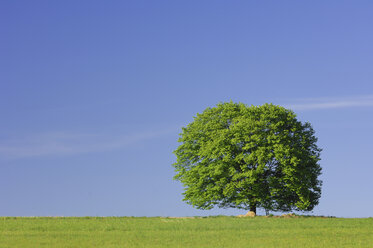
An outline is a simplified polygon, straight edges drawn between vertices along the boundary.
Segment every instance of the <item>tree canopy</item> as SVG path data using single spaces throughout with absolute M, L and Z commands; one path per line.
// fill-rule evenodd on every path
M 193 121 L 183 128 L 179 139 L 180 145 L 174 152 L 178 160 L 173 164 L 176 174 L 174 179 L 178 180 L 185 186 L 184 201 L 199 209 L 210 209 L 214 207 L 248 209 L 255 212 L 257 207 L 263 208 L 267 211 L 289 211 L 293 210 L 310 211 L 316 206 L 321 195 L 321 182 L 318 178 L 321 174 L 321 168 L 319 164 L 321 149 L 317 147 L 317 141 L 312 126 L 307 122 L 303 123 L 298 120 L 294 112 L 283 107 L 271 104 L 266 104 L 259 106 L 249 106 L 242 103 L 226 102 L 205 110 L 201 114 L 197 114 Z

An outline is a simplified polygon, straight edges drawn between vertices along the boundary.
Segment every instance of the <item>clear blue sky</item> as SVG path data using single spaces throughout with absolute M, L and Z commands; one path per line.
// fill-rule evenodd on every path
M 189 123 L 197 113 L 224 100 L 257 105 L 269 102 L 292 108 L 301 120 L 311 122 L 322 147 L 323 187 L 322 198 L 312 214 L 348 217 L 373 217 L 373 144 L 373 1 L 92 1 L 4 1 L 0 4 L 0 216 L 171 216 L 237 214 L 243 211 L 223 210 L 199 211 L 182 202 L 182 186 L 172 179 L 174 172 L 171 164 L 176 160 L 172 152 L 178 145 L 177 140 L 181 127 Z

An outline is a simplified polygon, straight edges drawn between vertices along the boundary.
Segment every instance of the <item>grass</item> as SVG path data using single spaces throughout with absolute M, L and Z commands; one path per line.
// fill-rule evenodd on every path
M 373 218 L 358 219 L 302 217 L 298 218 L 268 218 L 264 217 L 242 218 L 219 216 L 218 217 L 198 218 L 124 217 L 0 217 L 0 247 L 174 247 L 295 247 L 373 247 Z

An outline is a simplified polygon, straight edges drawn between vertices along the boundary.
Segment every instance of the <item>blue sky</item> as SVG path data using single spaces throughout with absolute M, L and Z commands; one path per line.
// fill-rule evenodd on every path
M 197 113 L 222 101 L 230 101 L 258 105 L 269 102 L 293 109 L 301 120 L 311 122 L 319 139 L 318 144 L 323 150 L 321 158 L 323 187 L 322 198 L 312 214 L 348 217 L 373 217 L 373 159 L 372 155 L 373 125 L 373 2 L 367 1 L 137 1 L 1 1 L 0 7 L 0 216 L 185 216 L 190 215 L 241 214 L 242 211 L 218 209 L 207 211 L 196 210 L 182 202 L 182 186 L 172 179 L 174 172 L 171 164 L 176 160 L 172 152 L 178 146 L 177 139 L 182 127 L 189 123 Z

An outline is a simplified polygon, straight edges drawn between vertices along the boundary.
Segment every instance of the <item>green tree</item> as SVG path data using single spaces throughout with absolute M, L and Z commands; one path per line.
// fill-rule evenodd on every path
M 199 209 L 210 209 L 215 206 L 225 208 L 231 207 L 250 210 L 256 212 L 256 208 L 263 208 L 267 211 L 289 211 L 293 210 L 310 211 L 316 206 L 321 195 L 321 181 L 317 178 L 321 173 L 321 168 L 319 164 L 321 150 L 316 145 L 317 139 L 314 135 L 314 131 L 309 122 L 303 123 L 298 121 L 294 112 L 283 107 L 270 104 L 265 104 L 261 106 L 250 106 L 240 103 L 227 102 L 229 103 L 219 103 L 216 107 L 208 108 L 202 113 L 197 115 L 192 122 L 182 129 L 179 140 L 181 144 L 174 152 L 178 160 L 173 165 L 176 172 L 174 179 L 178 180 L 185 186 L 184 201 Z

